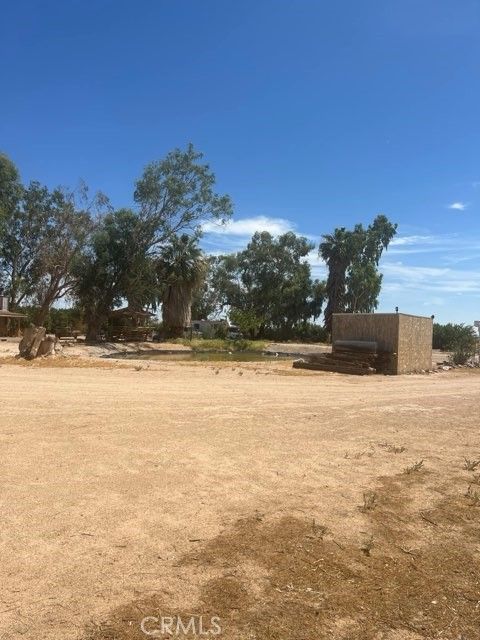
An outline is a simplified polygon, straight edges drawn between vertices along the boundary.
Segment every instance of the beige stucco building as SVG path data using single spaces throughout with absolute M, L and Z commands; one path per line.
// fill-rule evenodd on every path
M 332 328 L 332 344 L 339 340 L 354 340 L 375 342 L 380 353 L 391 354 L 384 373 L 401 374 L 428 370 L 432 368 L 432 348 L 433 318 L 417 316 L 400 313 L 380 313 L 364 314 L 338 313 L 333 315 Z

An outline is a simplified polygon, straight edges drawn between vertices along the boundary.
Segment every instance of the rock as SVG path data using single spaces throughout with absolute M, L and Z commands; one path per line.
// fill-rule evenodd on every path
M 37 327 L 33 325 L 25 329 L 22 339 L 19 344 L 19 356 L 28 359 L 32 359 L 36 357 L 41 343 L 44 339 L 46 334 L 46 329 L 43 327 Z
M 40 344 L 37 353 L 37 357 L 44 357 L 48 356 L 55 355 L 55 350 L 56 336 L 51 334 L 47 334 Z
M 52 356 L 62 352 L 63 349 L 60 342 L 54 334 L 46 334 L 46 329 L 43 327 L 36 327 L 32 325 L 23 331 L 25 332 L 19 344 L 19 356 L 28 359 L 33 359 L 37 357 L 43 357 Z

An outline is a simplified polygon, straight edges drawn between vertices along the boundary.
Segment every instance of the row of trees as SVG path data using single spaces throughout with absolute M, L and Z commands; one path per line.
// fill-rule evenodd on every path
M 198 246 L 202 223 L 212 219 L 222 223 L 232 215 L 232 203 L 228 196 L 214 193 L 215 178 L 208 165 L 202 162 L 202 156 L 190 144 L 185 151 L 177 149 L 171 152 L 163 160 L 149 164 L 136 184 L 134 193 L 135 209 L 113 209 L 107 197 L 100 192 L 90 199 L 87 187 L 83 185 L 75 192 L 59 188 L 52 191 L 37 182 L 25 186 L 21 183 L 17 169 L 5 155 L 0 156 L 0 287 L 8 292 L 10 308 L 16 311 L 26 304 L 35 304 L 35 323 L 43 325 L 53 303 L 63 298 L 69 298 L 82 309 L 87 325 L 88 338 L 94 338 L 105 323 L 111 310 L 125 301 L 135 310 L 147 305 L 155 309 L 162 303 L 164 317 L 172 332 L 179 330 L 176 324 L 200 283 L 207 266 Z
M 318 251 L 329 269 L 327 282 L 312 279 L 308 256 L 316 247 L 305 238 L 289 232 L 276 238 L 266 232 L 254 234 L 246 249 L 234 254 L 212 257 L 205 256 L 199 246 L 202 224 L 212 219 L 224 223 L 233 214 L 230 197 L 215 193 L 215 176 L 191 144 L 185 150 L 175 149 L 162 160 L 149 164 L 134 187 L 134 208 L 113 209 L 106 195 L 98 193 L 91 197 L 85 184 L 75 191 L 59 188 L 51 190 L 35 181 L 23 186 L 16 168 L 6 156 L 0 156 L 0 287 L 7 291 L 12 311 L 33 304 L 36 324 L 44 324 L 53 305 L 62 298 L 69 298 L 83 312 L 89 339 L 94 339 L 105 325 L 111 310 L 125 302 L 133 309 L 161 307 L 165 333 L 179 336 L 190 321 L 192 304 L 196 317 L 217 317 L 228 310 L 231 320 L 252 335 L 275 334 L 286 338 L 305 331 L 312 322 L 320 317 L 325 302 L 325 325 L 330 329 L 332 313 L 339 311 L 372 311 L 377 307 L 382 277 L 378 270 L 380 257 L 396 232 L 396 227 L 380 214 L 367 229 L 357 224 L 353 230 L 338 229 L 323 238 Z
M 366 229 L 359 223 L 353 230 L 335 229 L 333 234 L 324 236 L 318 251 L 328 267 L 328 280 L 312 280 L 308 256 L 316 247 L 305 238 L 290 232 L 275 238 L 269 232 L 255 233 L 246 249 L 237 253 L 209 259 L 207 280 L 195 300 L 195 313 L 200 317 L 220 315 L 226 307 L 230 307 L 230 319 L 251 335 L 263 335 L 287 338 L 295 335 L 306 336 L 308 324 L 320 317 L 325 302 L 325 329 L 330 332 L 333 312 L 371 312 L 376 309 L 381 288 L 382 276 L 378 268 L 380 257 L 395 234 L 397 227 L 381 214 Z

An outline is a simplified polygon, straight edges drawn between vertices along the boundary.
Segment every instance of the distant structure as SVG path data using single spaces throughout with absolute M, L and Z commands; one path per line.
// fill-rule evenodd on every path
M 432 367 L 433 318 L 429 318 L 404 314 L 396 312 L 375 314 L 351 313 L 335 313 L 332 317 L 332 352 L 310 354 L 305 358 L 294 361 L 293 367 L 314 370 L 359 375 L 369 375 L 377 373 L 390 374 L 402 374 L 429 371 Z
M 1 292 L 0 293 L 0 337 L 12 336 L 19 335 L 20 331 L 20 321 L 26 318 L 26 315 L 12 312 L 8 310 L 8 297 Z
M 432 365 L 433 318 L 399 313 L 382 313 L 362 314 L 338 313 L 333 315 L 332 328 L 332 340 L 333 352 L 338 342 L 351 341 L 373 343 L 378 354 L 382 354 L 384 365 L 379 372 L 394 374 L 403 374 L 430 370 Z

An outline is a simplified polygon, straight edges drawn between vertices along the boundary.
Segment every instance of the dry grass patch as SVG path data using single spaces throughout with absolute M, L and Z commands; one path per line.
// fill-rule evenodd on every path
M 139 600 L 113 611 L 109 619 L 86 632 L 83 640 L 146 640 L 138 624 L 144 615 L 220 617 L 222 633 L 219 637 L 226 640 L 387 640 L 397 638 L 408 640 L 443 638 L 449 640 L 477 638 L 480 621 L 480 564 L 476 546 L 478 542 L 478 520 L 471 515 L 477 512 L 456 495 L 447 495 L 424 516 L 413 509 L 410 494 L 425 482 L 426 475 L 401 475 L 381 478 L 375 494 L 380 497 L 376 510 L 365 509 L 365 529 L 358 532 L 358 542 L 341 543 L 322 525 L 300 518 L 264 519 L 260 514 L 240 520 L 201 548 L 185 556 L 179 563 L 179 571 L 193 572 L 200 582 L 199 598 L 187 609 L 178 610 L 164 592 L 153 598 Z

